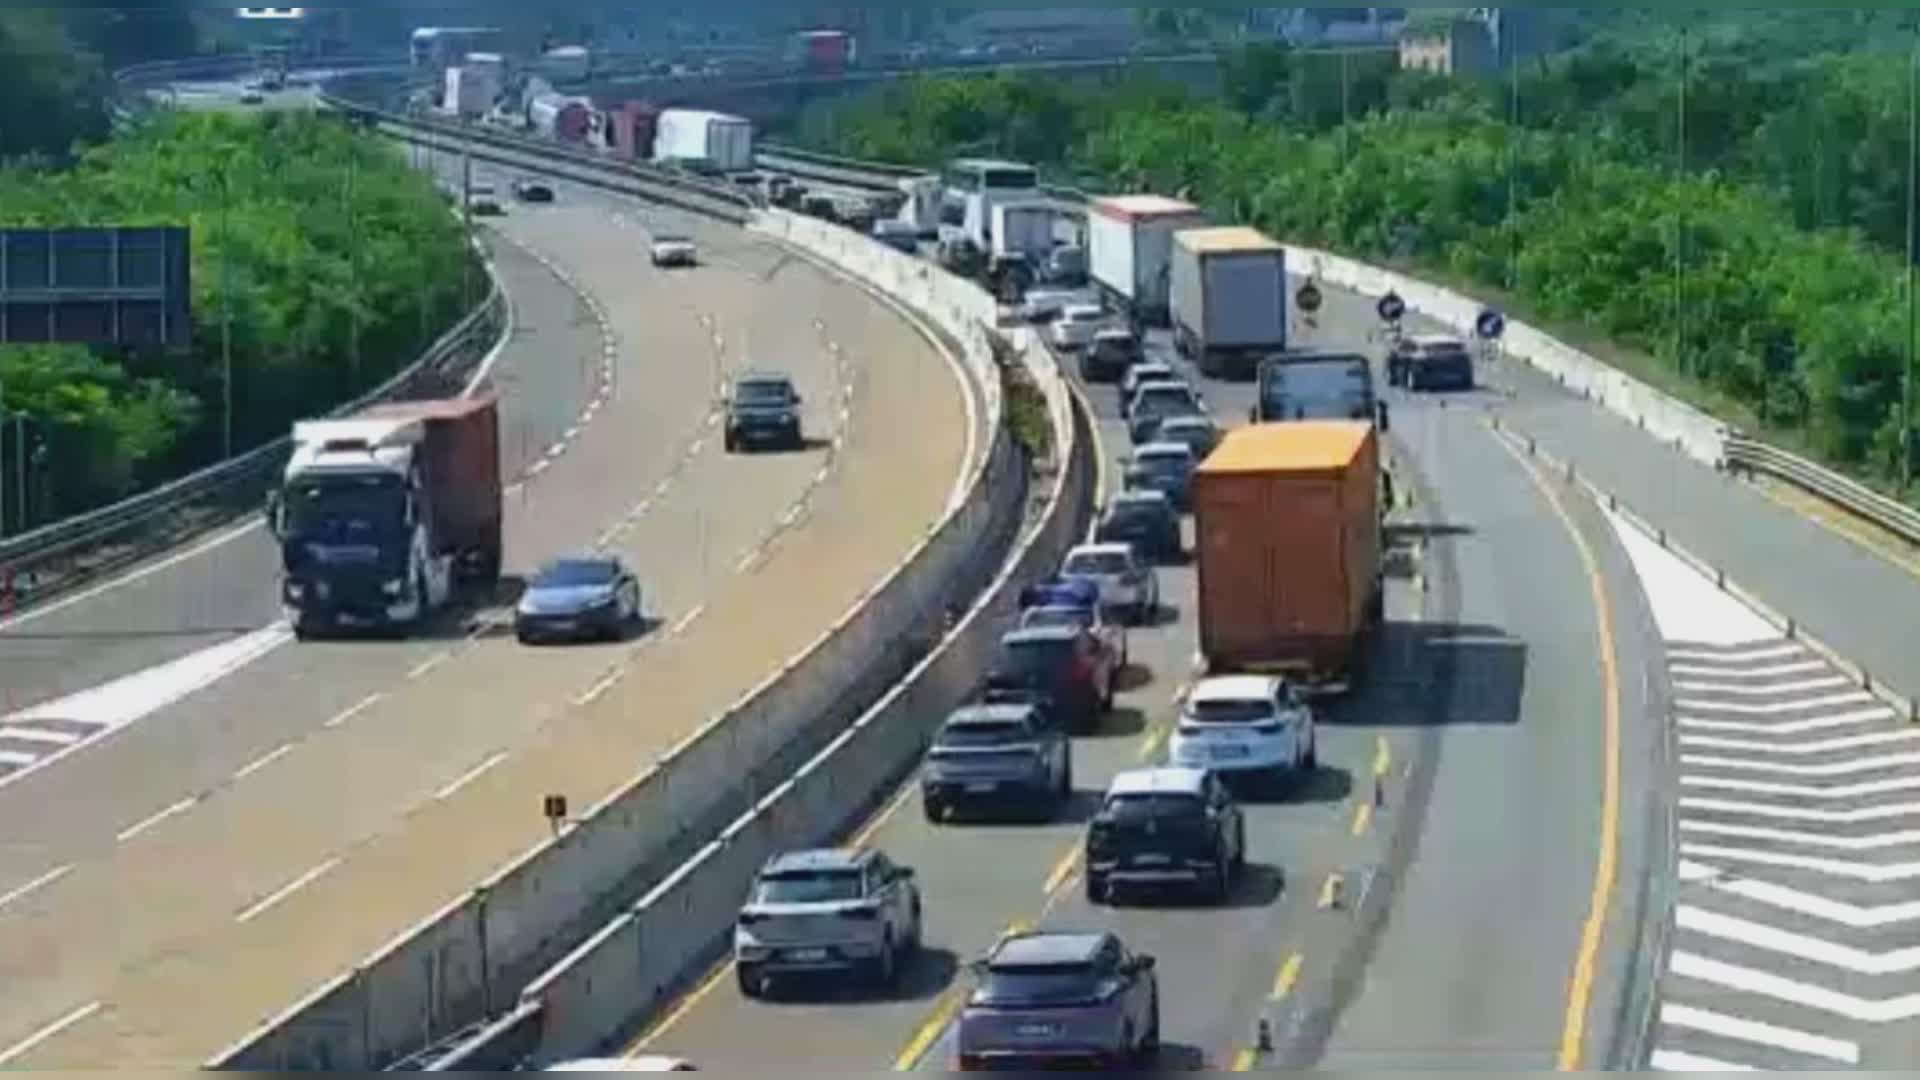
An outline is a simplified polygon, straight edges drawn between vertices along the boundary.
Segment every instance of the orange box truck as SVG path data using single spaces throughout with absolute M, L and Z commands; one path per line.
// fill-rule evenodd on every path
M 1296 421 L 1246 426 L 1230 431 L 1197 470 L 1192 489 L 1196 524 L 1200 647 L 1210 671 L 1284 673 L 1329 690 L 1345 690 L 1354 671 L 1360 638 L 1383 614 L 1379 440 L 1371 423 L 1348 421 Z

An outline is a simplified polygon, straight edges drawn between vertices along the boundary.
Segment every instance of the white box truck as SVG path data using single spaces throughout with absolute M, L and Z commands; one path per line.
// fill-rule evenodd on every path
M 1177 348 L 1207 376 L 1250 378 L 1257 373 L 1261 359 L 1286 348 L 1288 314 L 1285 248 L 1251 227 L 1233 226 L 1180 231 L 1174 235 L 1169 279 L 1171 312 Z
M 750 171 L 753 167 L 753 130 L 750 121 L 740 117 L 708 110 L 670 109 L 662 110 L 657 119 L 653 157 L 658 162 L 705 160 L 723 172 Z
M 1204 227 L 1208 220 L 1199 208 L 1185 201 L 1149 194 L 1098 197 L 1089 204 L 1088 224 L 1089 274 L 1111 306 L 1125 312 L 1142 325 L 1167 326 L 1169 319 L 1169 267 L 1174 233 Z
M 995 203 L 992 208 L 991 238 L 993 243 L 992 254 L 996 256 L 1026 256 L 1037 265 L 1055 245 L 1054 230 L 1056 211 L 1051 203 L 1037 201 Z

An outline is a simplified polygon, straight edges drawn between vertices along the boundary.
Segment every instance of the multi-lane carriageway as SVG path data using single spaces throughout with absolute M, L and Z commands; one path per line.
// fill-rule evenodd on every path
M 1321 776 L 1291 800 L 1252 807 L 1253 871 L 1226 910 L 1088 909 L 1077 890 L 1077 819 L 1046 827 L 925 826 L 908 797 L 862 832 L 919 869 L 929 902 L 929 951 L 899 995 L 746 1004 L 722 969 L 656 1018 L 632 1046 L 687 1055 L 707 1066 L 944 1067 L 964 961 L 1009 925 L 1108 924 L 1162 959 L 1171 1067 L 1605 1066 L 1631 1032 L 1639 989 L 1657 983 L 1651 1050 L 1655 1067 L 1882 1065 L 1908 1061 L 1909 967 L 1900 945 L 1912 763 L 1888 718 L 1829 685 L 1834 673 L 1736 610 L 1700 615 L 1699 586 L 1570 488 L 1530 467 L 1486 428 L 1489 409 L 1896 684 L 1920 681 L 1900 656 L 1920 634 L 1913 580 L 1748 489 L 1695 467 L 1518 367 L 1500 366 L 1488 390 L 1446 401 L 1397 397 L 1394 444 L 1413 502 L 1397 509 L 1388 633 L 1373 682 L 1328 718 Z M 42 814 L 6 813 L 0 927 L 40 926 L 25 952 L 0 957 L 37 989 L 0 998 L 9 1030 L 46 1039 L 0 1046 L 7 1065 L 182 1063 L 245 1023 L 210 1023 L 159 1002 L 191 985 L 196 1011 L 255 1017 L 318 980 L 267 992 L 261 963 L 320 966 L 301 935 L 339 939 L 342 898 L 372 896 L 398 926 L 432 904 L 409 896 L 393 839 L 379 834 L 339 863 L 298 859 L 231 892 L 228 912 L 164 943 L 172 950 L 64 996 L 50 979 L 69 949 L 98 971 L 100 913 L 63 924 L 47 900 L 130 857 L 117 848 L 163 838 L 244 786 L 293 766 L 382 775 L 404 750 L 445 769 L 400 834 L 471 844 L 474 832 L 527 827 L 515 809 L 463 830 L 433 816 L 441 792 L 474 797 L 509 777 L 517 759 L 441 751 L 449 730 L 363 724 L 400 701 L 339 692 L 341 711 L 319 725 L 374 740 L 304 767 L 307 738 L 282 751 L 289 695 L 273 687 L 271 709 L 223 694 L 287 650 L 275 648 L 262 661 L 77 756 L 0 789 L 0 809 L 38 782 L 55 802 Z M 1191 571 L 1166 571 L 1167 617 L 1132 640 L 1136 667 L 1108 730 L 1078 746 L 1079 817 L 1113 771 L 1158 757 L 1193 648 Z M 461 643 L 448 661 L 440 648 L 300 672 L 305 692 L 386 662 L 397 694 L 425 694 L 487 642 Z M 594 399 L 590 309 L 581 323 L 585 360 L 547 422 L 509 407 L 530 433 L 517 464 L 529 469 Z M 583 254 L 609 232 L 606 218 L 554 254 L 619 317 L 608 290 L 647 288 L 626 247 L 617 280 Z M 122 743 L 179 774 L 201 755 L 225 756 L 171 803 L 109 754 Z M 1364 341 L 1372 321 L 1364 302 L 1331 291 L 1312 337 L 1326 344 Z M 62 634 L 80 661 L 128 671 L 142 662 L 87 661 L 94 648 L 186 652 L 127 630 L 108 639 L 81 623 Z M 611 413 L 604 411 L 521 494 L 566 476 Z M 182 889 L 151 870 L 120 912 L 175 904 Z M 1108 387 L 1090 389 L 1108 459 L 1124 449 Z M 691 638 L 720 607 L 661 603 Z M 245 545 L 234 540 L 197 585 L 229 583 Z M 1208 385 L 1218 416 L 1245 415 L 1244 387 Z M 545 229 L 595 197 L 566 189 L 536 243 L 565 243 Z M 186 836 L 156 854 L 198 867 L 206 846 Z M 236 850 L 266 845 L 233 829 L 259 802 L 217 825 Z M 1679 877 L 1670 950 L 1653 934 Z M 293 803 L 339 810 L 312 798 L 313 777 L 293 774 Z M 1677 808 L 1678 864 L 1659 831 L 1667 807 Z M 448 894 L 489 868 L 477 857 L 443 883 Z M 201 944 L 217 952 L 228 985 L 203 977 Z M 1274 1050 L 1252 1047 L 1258 1020 L 1269 1020 Z M 314 825 L 276 817 L 275 841 Z M 552 341 L 564 319 L 519 330 Z M 487 680 L 466 701 L 501 691 Z M 127 592 L 166 585 L 159 573 Z
M 1103 732 L 1077 741 L 1074 809 L 1052 825 L 928 825 L 908 786 L 855 835 L 916 868 L 927 905 L 927 948 L 896 992 L 833 991 L 748 1002 L 723 965 L 640 1028 L 625 1050 L 686 1056 L 708 1068 L 756 1073 L 801 1060 L 814 1067 L 950 1068 L 954 1015 L 971 980 L 963 966 L 1009 928 L 1108 927 L 1159 959 L 1168 1068 L 1636 1068 L 1822 1067 L 1907 1061 L 1897 1029 L 1872 1026 L 1907 1016 L 1893 982 L 1916 965 L 1826 930 L 1888 928 L 1915 917 L 1887 891 L 1911 871 L 1859 861 L 1898 840 L 1879 822 L 1916 812 L 1841 779 L 1871 778 L 1885 794 L 1915 788 L 1910 758 L 1871 754 L 1913 736 L 1816 658 L 1490 428 L 1490 413 L 1537 433 L 1542 446 L 1593 465 L 1630 503 L 1667 484 L 1682 489 L 1695 508 L 1668 518 L 1694 551 L 1750 568 L 1756 550 L 1789 557 L 1846 589 L 1864 582 L 1910 597 L 1916 584 L 1750 492 L 1701 471 L 1507 361 L 1482 370 L 1488 388 L 1451 398 L 1395 396 L 1393 451 L 1411 499 L 1393 515 L 1388 624 L 1369 684 L 1325 718 L 1321 773 L 1292 797 L 1249 806 L 1250 872 L 1225 907 L 1089 907 L 1080 888 L 1077 843 L 1098 791 L 1116 771 L 1163 759 L 1175 694 L 1192 677 L 1192 569 L 1162 570 L 1167 607 L 1157 625 L 1131 632 L 1132 671 Z M 1309 337 L 1322 344 L 1365 342 L 1372 326 L 1368 303 L 1333 291 Z M 1109 386 L 1085 387 L 1108 461 L 1127 447 Z M 1249 404 L 1245 385 L 1204 383 L 1215 416 L 1235 423 Z M 1738 546 L 1716 545 L 1706 530 L 1732 517 L 1751 524 Z M 1653 930 L 1675 914 L 1665 890 L 1677 871 L 1682 887 L 1671 945 Z M 1678 801 L 1679 863 L 1663 831 Z M 1831 640 L 1872 645 L 1835 620 Z
M 152 564 L 130 579 L 0 624 L 0 660 L 16 712 L 0 728 L 0 1064 L 25 1068 L 191 1067 L 485 877 L 542 837 L 541 795 L 557 790 L 588 806 L 806 645 L 911 548 L 943 513 L 979 439 L 957 369 L 910 324 L 863 291 L 740 231 L 562 183 L 554 206 L 512 207 L 490 242 L 513 304 L 513 329 L 489 376 L 504 396 L 509 572 L 523 572 L 545 556 L 597 546 L 622 553 L 642 575 L 651 630 L 622 646 L 527 650 L 488 626 L 452 625 L 412 642 L 289 644 L 274 611 L 273 548 L 259 530 L 244 527 Z M 727 456 L 720 445 L 716 383 L 748 364 L 789 368 L 804 394 L 811 449 L 792 455 Z M 651 230 L 694 235 L 705 265 L 689 272 L 659 272 L 645 258 Z M 477 170 L 504 191 L 510 176 Z

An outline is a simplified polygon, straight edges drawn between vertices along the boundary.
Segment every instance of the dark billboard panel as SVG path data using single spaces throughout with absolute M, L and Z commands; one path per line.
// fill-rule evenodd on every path
M 186 227 L 113 227 L 105 228 L 0 228 L 0 343 L 66 343 L 178 348 L 191 342 L 190 235 Z

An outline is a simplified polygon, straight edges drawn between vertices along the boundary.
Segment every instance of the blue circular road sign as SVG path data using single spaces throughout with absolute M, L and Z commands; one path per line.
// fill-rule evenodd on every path
M 1316 312 L 1322 305 L 1323 299 L 1322 292 L 1313 282 L 1309 281 L 1301 286 L 1296 294 L 1296 304 L 1302 310 L 1308 313 Z
M 1482 311 L 1476 319 L 1476 331 L 1479 337 L 1486 340 L 1494 340 L 1500 338 L 1504 332 L 1505 322 L 1504 316 L 1497 311 L 1490 309 Z
M 1389 292 L 1380 299 L 1377 305 L 1377 311 L 1382 320 L 1390 323 L 1400 321 L 1406 310 L 1406 305 L 1403 299 L 1395 292 Z

